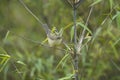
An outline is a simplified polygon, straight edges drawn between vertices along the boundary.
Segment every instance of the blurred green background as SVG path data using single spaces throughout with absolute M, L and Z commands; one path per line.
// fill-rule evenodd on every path
M 71 76 L 73 73 L 73 67 L 71 63 L 72 61 L 70 57 L 71 56 L 65 57 L 64 57 L 67 52 L 60 50 L 56 48 L 50 48 L 46 46 L 42 46 L 38 44 L 40 43 L 46 39 L 46 35 L 42 27 L 26 9 L 20 4 L 19 0 L 0 0 L 0 47 L 4 48 L 6 51 L 11 57 L 4 68 L 0 74 L 0 80 L 72 80 Z M 92 37 L 90 41 L 86 44 L 84 48 L 82 48 L 81 54 L 79 57 L 79 74 L 80 80 L 120 80 L 120 0 L 85 0 L 79 7 L 77 11 L 77 20 L 78 22 L 83 21 L 83 23 L 85 22 L 89 13 L 91 3 L 93 6 L 93 10 L 88 23 L 88 27 L 92 32 L 92 34 L 88 35 Z M 64 31 L 63 35 L 65 42 L 69 45 L 71 44 L 70 40 L 72 25 L 73 27 L 73 17 L 72 13 L 73 13 L 71 6 L 65 1 L 67 0 L 23 0 L 28 7 L 41 21 L 47 23 L 50 27 L 51 28 L 55 26 L 59 29 L 67 27 Z M 78 35 L 80 34 L 83 28 L 79 26 L 78 31 Z M 67 51 L 66 46 L 62 45 L 58 47 L 61 49 L 66 49 Z M 56 66 L 60 63 L 59 67 L 55 70 Z M 6 35 L 8 31 L 10 31 L 8 35 L 7 37 Z M 66 58 L 64 60 L 60 60 L 64 58 Z M 47 41 L 45 44 L 47 45 Z

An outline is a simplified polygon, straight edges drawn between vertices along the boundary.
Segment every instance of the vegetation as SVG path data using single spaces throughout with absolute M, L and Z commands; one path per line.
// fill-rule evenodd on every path
M 42 26 L 25 8 L 18 0 L 1 0 L 0 3 L 0 72 L 0 80 L 73 80 L 74 75 L 75 71 L 72 61 L 73 60 L 71 56 L 73 53 L 73 26 L 74 28 L 73 19 L 73 10 L 70 4 L 65 0 L 23 0 L 27 6 L 41 21 L 48 24 L 51 29 L 56 26 L 59 31 L 62 27 L 64 31 L 63 34 L 63 39 L 66 45 L 62 44 L 54 47 L 49 47 L 49 46 L 46 40 L 46 34 Z M 78 40 L 84 28 L 86 31 L 81 49 L 81 50 L 78 56 L 79 68 L 79 80 L 120 80 L 120 23 L 120 3 L 119 5 L 120 0 L 83 0 L 83 1 L 78 8 L 76 18 Z M 90 17 L 87 22 L 88 16 Z M 90 13 L 91 10 L 91 15 Z

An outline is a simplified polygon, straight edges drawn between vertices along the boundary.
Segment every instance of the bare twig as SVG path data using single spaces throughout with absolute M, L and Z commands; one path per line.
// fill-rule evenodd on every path
M 14 62 L 11 62 L 13 66 L 16 70 L 18 74 L 20 79 L 22 80 L 23 79 L 22 76 L 21 72 L 15 64 Z
M 42 25 L 43 25 L 42 21 L 40 19 L 28 8 L 23 1 L 24 0 L 19 0 L 19 1 L 30 14 Z
M 68 1 L 71 5 L 73 8 L 73 13 L 74 27 L 74 53 L 72 57 L 73 57 L 73 61 L 74 71 L 74 78 L 75 80 L 79 80 L 78 73 L 78 68 L 79 70 L 78 64 L 78 60 L 77 47 L 77 35 L 76 22 L 76 10 L 80 4 L 82 0 L 70 0 L 72 1 L 69 0 Z
M 53 48 L 58 50 L 66 52 L 66 50 L 65 49 L 57 48 L 57 47 L 50 47 L 51 46 L 46 45 L 39 41 L 31 40 L 32 39 L 27 38 L 10 31 L 10 33 L 11 33 L 16 36 L 25 40 L 29 41 L 30 42 L 37 44 L 36 46 L 43 46 L 43 47 Z M 34 47 L 35 47 L 35 46 Z
M 107 15 L 105 18 L 98 27 L 102 26 L 110 16 L 111 15 Z M 111 14 L 116 7 L 115 5 L 114 7 L 110 12 L 109 14 Z
M 77 31 L 75 30 L 74 31 L 74 37 L 75 35 L 74 40 L 75 45 L 74 54 L 74 60 L 73 58 L 74 63 L 73 61 L 74 65 L 75 76 L 75 80 L 79 80 L 78 75 L 78 68 L 79 70 L 78 63 L 78 51 L 79 53 L 80 52 L 82 44 L 84 37 L 86 29 L 84 27 L 84 29 L 81 36 L 79 42 L 78 40 L 78 45 L 77 42 L 76 38 L 75 40 Z M 89 19 L 91 15 L 93 8 L 92 6 L 89 12 L 89 16 L 88 14 L 87 20 L 85 25 L 87 26 L 88 24 Z M 76 29 L 76 16 L 75 18 L 76 14 L 75 12 L 76 12 L 74 9 L 74 24 L 75 28 L 74 29 Z M 77 50 L 79 49 L 79 51 Z
M 75 76 L 75 80 L 79 80 L 78 75 L 78 62 L 77 49 L 76 50 L 77 46 L 76 48 L 77 42 L 77 35 L 76 22 L 76 8 L 74 6 L 73 10 L 74 14 L 73 12 L 74 24 L 74 49 L 73 62 L 75 75 L 73 76 Z
M 113 60 L 112 57 L 109 54 L 107 55 L 109 58 L 111 63 L 120 71 L 120 68 L 119 69 Z M 98 27 L 101 27 L 107 20 L 109 18 L 110 15 L 107 15 Z M 114 9 L 111 10 L 109 14 L 111 14 L 113 12 Z M 87 21 L 86 21 L 86 25 L 88 25 L 88 21 L 89 21 L 89 19 L 87 19 Z M 84 70 L 84 66 L 82 70 L 81 77 L 82 77 L 82 74 Z M 89 12 L 89 15 L 88 15 L 89 18 L 91 12 Z M 84 47 L 84 45 L 80 49 L 82 49 Z M 103 55 L 106 55 L 106 54 L 103 54 Z M 114 8 L 117 7 L 115 6 Z M 91 8 L 93 8 L 91 7 Z M 91 11 L 91 10 L 90 11 Z
M 85 28 L 84 28 L 82 33 L 79 39 L 77 47 L 77 52 L 78 54 L 81 50 L 82 42 L 83 42 L 86 30 Z M 88 26 L 88 22 L 90 18 L 91 14 L 93 10 L 93 6 L 92 6 L 89 12 L 89 14 L 86 21 L 85 26 Z

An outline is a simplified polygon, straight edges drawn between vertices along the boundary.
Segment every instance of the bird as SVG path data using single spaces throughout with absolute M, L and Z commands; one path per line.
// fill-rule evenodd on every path
M 63 32 L 62 28 L 59 32 L 55 27 L 53 28 L 51 29 L 53 30 L 50 30 L 47 24 L 43 24 L 42 26 L 44 29 L 46 33 L 48 41 L 50 47 L 55 47 L 53 46 L 60 45 L 62 42 L 62 37 Z
M 58 32 L 56 28 L 53 28 L 51 31 L 50 29 L 47 24 L 48 23 L 43 23 L 31 10 L 27 7 L 23 1 L 24 0 L 19 0 L 20 2 L 31 15 L 41 24 L 46 33 L 48 40 L 48 44 L 49 42 L 50 47 L 52 47 L 56 45 L 58 45 L 62 43 L 62 39 L 63 29 L 62 29 L 59 31 Z

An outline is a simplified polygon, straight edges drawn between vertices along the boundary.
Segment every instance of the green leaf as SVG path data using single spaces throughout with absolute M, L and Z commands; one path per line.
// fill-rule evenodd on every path
M 75 74 L 70 74 L 65 77 L 58 79 L 59 80 L 70 80 L 74 75 Z
M 91 6 L 93 6 L 101 2 L 103 0 L 96 0 L 95 2 L 90 5 Z
M 117 12 L 117 15 L 116 20 L 118 28 L 120 28 L 120 12 Z
M 68 58 L 67 57 L 70 55 L 68 54 L 66 54 L 59 62 L 57 66 L 56 65 L 56 70 L 64 60 Z
M 114 46 L 120 42 L 120 38 L 116 40 L 113 45 L 114 45 Z
M 25 66 L 27 65 L 25 63 L 21 61 L 17 61 L 17 63 Z
M 110 44 L 115 57 L 117 58 L 115 59 L 119 59 L 119 53 L 114 45 L 115 44 L 111 41 L 110 40 Z
M 0 73 L 2 71 L 8 61 L 10 57 L 7 53 L 3 48 L 0 48 Z
M 10 32 L 11 31 L 7 31 L 6 36 L 5 34 L 4 42 L 6 40 Z
M 91 34 L 92 34 L 92 32 L 87 26 L 80 22 L 77 22 L 77 25 L 79 25 L 84 28 Z

